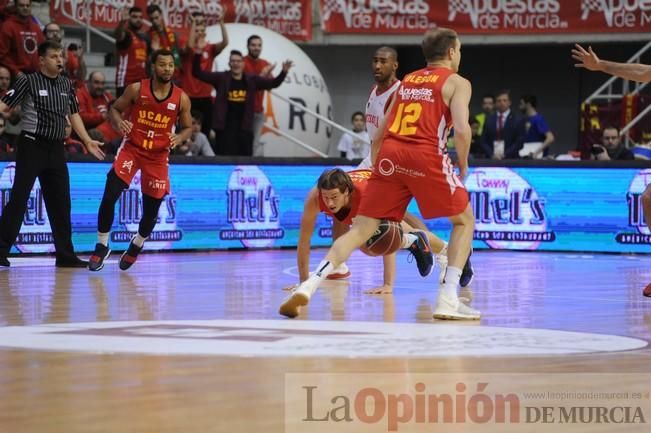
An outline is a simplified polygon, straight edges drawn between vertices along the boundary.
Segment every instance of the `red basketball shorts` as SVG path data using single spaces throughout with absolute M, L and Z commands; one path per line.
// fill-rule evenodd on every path
M 142 193 L 154 198 L 160 199 L 170 192 L 169 172 L 168 163 L 168 152 L 159 152 L 145 155 L 128 141 L 122 144 L 117 153 L 113 166 L 116 175 L 127 184 L 131 184 L 133 178 L 139 169 L 141 172 L 141 189 Z
M 376 161 L 364 195 L 362 196 L 358 215 L 395 221 L 401 221 L 412 198 L 416 199 L 421 215 L 426 219 L 458 215 L 465 210 L 469 202 L 469 196 L 461 180 L 453 171 L 453 165 L 447 155 L 439 155 L 433 146 L 411 145 L 385 140 Z

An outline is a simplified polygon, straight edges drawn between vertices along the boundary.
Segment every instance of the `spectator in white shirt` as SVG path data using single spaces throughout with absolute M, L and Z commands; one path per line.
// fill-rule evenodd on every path
M 191 110 L 192 122 L 192 135 L 188 140 L 177 148 L 175 153 L 187 156 L 215 156 L 214 152 L 205 134 L 201 132 L 203 118 L 203 114 L 195 110 Z
M 359 111 L 353 114 L 351 118 L 353 127 L 352 133 L 347 133 L 342 136 L 338 144 L 338 149 L 340 152 L 340 156 L 351 160 L 364 159 L 370 152 L 370 139 L 368 134 L 365 129 L 365 117 L 363 112 Z

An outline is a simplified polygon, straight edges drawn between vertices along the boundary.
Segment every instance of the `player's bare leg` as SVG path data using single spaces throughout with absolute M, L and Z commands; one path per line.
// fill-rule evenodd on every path
M 460 320 L 478 320 L 480 317 L 480 312 L 469 307 L 461 303 L 457 294 L 460 279 L 463 267 L 470 253 L 474 230 L 474 225 L 475 219 L 469 204 L 461 214 L 449 218 L 453 225 L 450 240 L 448 246 L 448 265 L 444 281 L 439 287 L 439 291 L 437 303 L 435 307 L 433 317 L 437 319 Z
M 343 262 L 335 269 L 328 275 L 327 279 L 332 280 L 336 280 L 345 279 L 349 278 L 351 274 L 345 262 Z M 349 231 L 349 226 L 340 222 L 339 220 L 333 219 L 332 234 L 333 242 L 337 240 L 341 236 Z
M 307 280 L 301 283 L 297 289 L 280 305 L 279 314 L 292 318 L 299 314 L 300 307 L 307 305 L 311 297 L 316 290 L 319 284 L 338 266 L 349 258 L 353 251 L 365 243 L 373 234 L 378 227 L 380 220 L 362 216 L 357 216 L 354 220 L 350 230 L 345 234 L 335 241 L 325 258 L 317 267 Z

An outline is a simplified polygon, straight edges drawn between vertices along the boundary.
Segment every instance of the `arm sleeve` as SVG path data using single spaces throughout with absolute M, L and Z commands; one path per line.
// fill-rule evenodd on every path
M 210 72 L 202 70 L 201 65 L 201 54 L 195 54 L 193 58 L 192 69 L 192 75 L 202 81 L 217 87 L 221 80 L 221 73 L 215 72 Z
M 256 84 L 256 88 L 260 90 L 268 90 L 279 87 L 285 79 L 287 74 L 281 71 L 281 73 L 273 79 L 269 78 L 265 78 L 259 75 L 252 75 L 253 78 Z

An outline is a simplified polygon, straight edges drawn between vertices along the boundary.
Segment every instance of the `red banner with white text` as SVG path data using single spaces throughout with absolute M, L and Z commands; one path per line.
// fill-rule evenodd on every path
M 498 34 L 561 33 L 648 32 L 651 28 L 651 0 L 439 0 L 435 1 L 421 0 L 320 0 L 323 31 L 329 33 L 390 33 L 394 34 L 421 33 L 432 27 L 449 27 L 462 34 Z
M 145 11 L 148 4 L 159 4 L 169 28 L 181 35 L 185 35 L 190 29 L 190 14 L 202 10 L 206 15 L 208 25 L 216 24 L 226 9 L 225 21 L 259 25 L 282 34 L 291 40 L 304 41 L 312 39 L 312 17 L 311 0 L 152 0 L 54 0 L 49 3 L 51 20 L 63 25 L 76 25 L 67 17 L 72 16 L 81 21 L 86 22 L 86 14 L 90 13 L 91 26 L 103 29 L 114 29 L 120 20 L 120 8 L 138 6 Z

